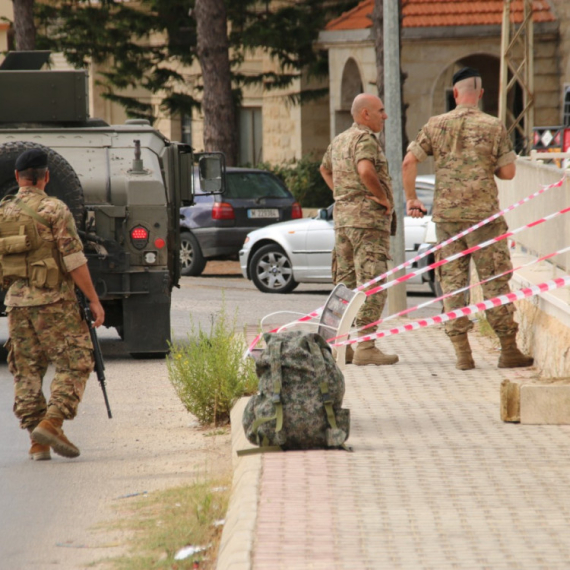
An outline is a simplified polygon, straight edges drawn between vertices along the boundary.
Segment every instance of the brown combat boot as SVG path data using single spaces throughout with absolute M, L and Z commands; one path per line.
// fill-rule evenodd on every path
M 354 353 L 352 363 L 358 366 L 371 365 L 391 365 L 397 363 L 399 359 L 398 355 L 385 354 L 377 348 L 375 346 L 375 342 L 371 340 L 369 341 L 364 341 L 357 344 Z
M 498 368 L 506 368 L 527 367 L 532 365 L 534 361 L 533 357 L 524 355 L 518 348 L 516 344 L 516 335 L 511 335 L 509 336 L 499 337 L 501 345 L 501 354 L 498 363 Z
M 460 370 L 467 370 L 474 369 L 475 365 L 468 339 L 467 332 L 462 334 L 453 336 L 450 337 L 456 354 L 456 368 Z
M 29 451 L 29 456 L 31 460 L 39 461 L 42 460 L 51 460 L 50 447 L 47 445 L 42 445 L 36 442 L 32 439 L 31 434 L 34 428 L 28 428 L 29 434 L 30 432 L 31 447 Z
M 66 438 L 61 428 L 63 421 L 61 418 L 47 417 L 32 431 L 32 439 L 39 444 L 53 448 L 54 452 L 62 456 L 70 458 L 74 458 L 80 456 L 80 450 Z

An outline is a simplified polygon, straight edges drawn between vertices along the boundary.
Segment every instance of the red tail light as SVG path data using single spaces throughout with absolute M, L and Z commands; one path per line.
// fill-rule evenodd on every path
M 302 209 L 299 203 L 295 201 L 292 205 L 291 215 L 292 219 L 299 219 L 303 217 L 303 214 Z
M 149 237 L 149 233 L 147 229 L 140 225 L 131 229 L 130 234 L 131 240 L 135 248 L 139 249 L 143 249 L 148 243 Z
M 235 213 L 233 208 L 231 204 L 226 203 L 222 202 L 218 202 L 213 205 L 212 214 L 212 218 L 215 220 L 224 220 L 235 219 Z

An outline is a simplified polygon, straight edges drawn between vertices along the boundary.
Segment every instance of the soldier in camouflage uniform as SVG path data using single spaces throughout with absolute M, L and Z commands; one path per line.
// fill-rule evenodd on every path
M 354 100 L 351 112 L 355 122 L 350 128 L 336 137 L 325 152 L 320 169 L 322 176 L 334 194 L 335 246 L 334 258 L 336 265 L 333 276 L 335 283 L 342 283 L 352 289 L 387 271 L 387 262 L 389 258 L 389 242 L 394 211 L 393 195 L 387 162 L 375 134 L 381 131 L 387 116 L 382 102 L 379 98 L 369 94 L 360 94 Z M 374 341 L 357 343 L 355 352 L 347 350 L 347 361 L 359 365 L 388 365 L 398 362 L 398 355 L 383 354 L 375 345 Z M 386 299 L 386 291 L 367 297 L 355 320 L 357 327 L 362 327 L 380 319 Z M 365 335 L 375 331 L 377 327 L 373 326 L 359 333 Z
M 77 457 L 80 453 L 78 448 L 66 438 L 61 428 L 63 421 L 74 419 L 93 365 L 92 347 L 87 323 L 81 318 L 75 292 L 75 284 L 88 298 L 96 326 L 103 324 L 104 312 L 93 286 L 72 215 L 64 203 L 46 194 L 44 189 L 49 180 L 47 154 L 39 149 L 31 149 L 21 154 L 16 161 L 16 178 L 20 187 L 15 197 L 5 198 L 0 204 L 0 261 L 4 288 L 9 287 L 5 300 L 7 308 L 10 338 L 7 344 L 9 369 L 15 380 L 15 397 L 14 410 L 22 428 L 30 431 L 32 444 L 29 454 L 33 460 L 50 459 L 50 446 L 57 453 L 66 457 Z M 49 401 L 43 396 L 42 381 L 50 362 L 56 366 Z
M 433 155 L 435 161 L 436 181 L 432 219 L 436 224 L 437 239 L 440 243 L 499 211 L 498 192 L 494 177 L 510 180 L 515 177 L 515 156 L 504 125 L 497 119 L 480 111 L 477 105 L 483 94 L 480 73 L 473 68 L 464 68 L 453 76 L 454 94 L 457 106 L 453 111 L 431 118 L 420 131 L 415 141 L 410 144 L 403 165 L 403 176 L 408 215 L 420 218 L 426 210 L 415 194 L 415 181 L 418 163 Z M 438 276 L 444 294 L 466 286 L 469 278 L 469 261 L 473 259 L 480 281 L 507 271 L 512 267 L 506 239 L 438 268 Z M 513 304 L 486 310 L 487 319 L 499 338 L 502 348 L 498 366 L 502 368 L 530 366 L 534 360 L 522 354 L 516 346 L 517 323 L 513 319 Z M 473 325 L 466 316 L 446 323 L 446 332 L 452 341 L 457 357 L 456 368 L 466 371 L 475 367 L 467 335 Z M 441 259 L 502 234 L 508 230 L 505 220 L 501 217 L 438 251 L 436 259 Z M 510 292 L 510 274 L 483 285 L 483 294 L 486 299 Z M 444 300 L 445 311 L 450 311 L 465 306 L 465 297 L 459 294 Z

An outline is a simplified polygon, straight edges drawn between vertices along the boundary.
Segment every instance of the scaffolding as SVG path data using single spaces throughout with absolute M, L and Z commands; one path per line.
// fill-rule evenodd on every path
M 534 107 L 535 99 L 534 94 L 533 37 L 533 0 L 504 0 L 502 27 L 499 103 L 499 117 L 506 126 L 509 134 L 514 140 L 516 149 L 523 154 L 528 154 L 532 146 L 534 121 Z M 522 90 L 522 108 L 518 109 L 514 106 L 516 86 Z M 523 15 L 521 24 L 515 22 L 515 7 L 520 12 L 521 2 L 523 6 Z

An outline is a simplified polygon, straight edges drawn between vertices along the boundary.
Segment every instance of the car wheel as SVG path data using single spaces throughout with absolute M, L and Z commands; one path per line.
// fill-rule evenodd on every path
M 180 255 L 181 267 L 181 274 L 185 276 L 199 276 L 203 271 L 206 264 L 206 260 L 203 256 L 198 242 L 194 235 L 188 232 L 181 232 L 181 239 Z
M 250 266 L 250 275 L 255 285 L 260 291 L 268 293 L 289 293 L 299 285 L 293 278 L 293 272 L 291 262 L 283 250 L 278 246 L 274 244 L 270 244 L 261 248 L 253 255 Z

